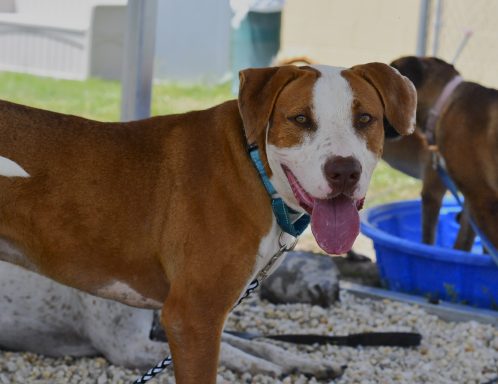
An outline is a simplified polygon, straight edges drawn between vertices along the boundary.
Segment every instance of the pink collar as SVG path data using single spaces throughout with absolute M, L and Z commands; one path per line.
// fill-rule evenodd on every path
M 463 78 L 458 75 L 451 80 L 446 84 L 444 88 L 436 102 L 429 112 L 425 127 L 425 134 L 428 140 L 429 144 L 435 144 L 435 133 L 436 125 L 443 109 L 446 105 L 449 98 L 456 88 L 463 82 Z

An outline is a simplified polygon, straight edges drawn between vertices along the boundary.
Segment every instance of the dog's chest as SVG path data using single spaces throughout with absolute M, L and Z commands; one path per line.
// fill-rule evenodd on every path
M 250 282 L 259 277 L 260 273 L 266 268 L 265 272 L 269 275 L 274 272 L 283 261 L 285 257 L 285 252 L 278 257 L 280 249 L 284 246 L 288 248 L 295 242 L 295 238 L 283 232 L 277 223 L 274 217 L 273 218 L 271 228 L 267 235 L 262 238 L 259 246 L 255 264 L 251 278 L 249 281 Z

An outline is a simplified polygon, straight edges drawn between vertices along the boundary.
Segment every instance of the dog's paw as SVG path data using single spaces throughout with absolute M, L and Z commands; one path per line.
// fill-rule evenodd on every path
M 314 373 L 314 377 L 318 379 L 325 380 L 329 380 L 336 379 L 342 376 L 347 368 L 347 365 L 344 365 L 340 366 L 336 364 L 333 365 L 323 369 L 320 371 Z
M 322 361 L 311 361 L 305 362 L 299 367 L 294 369 L 290 372 L 288 374 L 296 373 L 305 375 L 309 378 L 315 378 L 321 380 L 332 380 L 341 377 L 344 373 L 347 367 L 346 365 L 340 365 L 331 363 L 324 360 Z

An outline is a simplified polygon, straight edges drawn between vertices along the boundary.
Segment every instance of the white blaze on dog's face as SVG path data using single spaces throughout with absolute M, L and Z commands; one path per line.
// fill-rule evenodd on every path
M 412 133 L 416 101 L 415 90 L 409 81 L 387 65 L 373 63 L 349 69 L 325 66 L 306 67 L 299 69 L 295 67 L 272 69 L 275 73 L 269 78 L 260 93 L 262 115 L 266 116 L 266 130 L 260 130 L 263 122 L 254 117 L 248 117 L 247 102 L 242 99 L 245 95 L 242 88 L 239 98 L 241 112 L 249 139 L 257 143 L 268 162 L 272 183 L 288 205 L 297 210 L 306 210 L 312 217 L 312 230 L 319 245 L 328 253 L 342 253 L 349 250 L 359 231 L 359 218 L 358 211 L 362 206 L 374 168 L 381 156 L 384 137 L 384 121 L 388 120 L 400 134 Z M 243 74 L 242 79 L 243 88 L 249 88 L 250 77 Z M 267 105 L 267 98 L 271 99 L 269 112 Z
M 325 176 L 324 166 L 328 160 L 334 157 L 352 158 L 358 161 L 361 167 L 359 179 L 352 189 L 345 194 L 357 201 L 365 197 L 369 182 L 374 168 L 381 155 L 383 136 L 383 110 L 382 105 L 373 88 L 367 90 L 372 99 L 369 104 L 361 102 L 365 95 L 356 95 L 349 82 L 342 74 L 344 68 L 316 66 L 320 73 L 313 86 L 310 100 L 301 99 L 302 106 L 286 111 L 286 93 L 293 92 L 291 85 L 283 89 L 275 107 L 272 125 L 268 131 L 267 148 L 267 157 L 273 172 L 272 181 L 283 196 L 295 209 L 300 205 L 294 195 L 281 165 L 289 169 L 309 195 L 317 199 L 326 199 L 336 193 Z M 294 130 L 299 137 L 298 142 L 284 142 L 292 134 L 285 129 Z M 300 124 L 304 117 L 307 123 Z M 275 124 L 278 119 L 284 120 Z M 361 123 L 362 118 L 366 123 Z M 279 114 L 284 116 L 274 116 Z

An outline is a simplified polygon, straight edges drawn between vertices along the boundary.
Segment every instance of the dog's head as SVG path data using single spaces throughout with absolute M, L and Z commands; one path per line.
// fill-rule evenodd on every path
M 273 184 L 288 205 L 299 211 L 305 211 L 312 215 L 312 230 L 319 245 L 328 253 L 341 253 L 349 250 L 359 231 L 358 209 L 362 206 L 373 170 L 382 153 L 384 138 L 384 124 L 388 122 L 401 135 L 410 134 L 414 128 L 416 101 L 416 92 L 411 82 L 388 65 L 377 63 L 354 66 L 349 69 L 325 66 L 300 67 L 290 66 L 245 70 L 240 73 L 239 107 L 248 141 L 258 144 L 268 173 Z
M 445 86 L 451 79 L 460 74 L 454 67 L 454 66 L 436 57 L 424 57 L 406 56 L 398 59 L 392 62 L 391 66 L 399 71 L 403 75 L 409 78 L 413 83 L 417 90 L 418 98 L 417 116 L 419 120 L 418 123 L 422 125 L 430 109 L 435 103 Z

